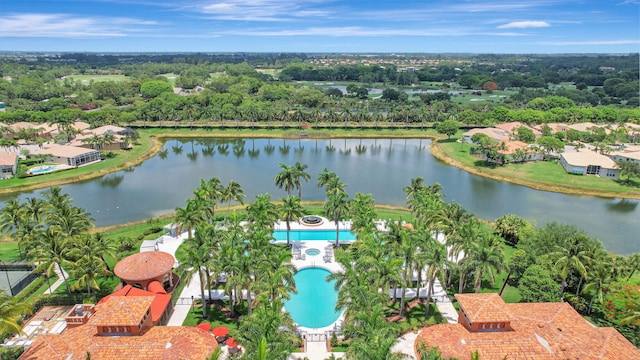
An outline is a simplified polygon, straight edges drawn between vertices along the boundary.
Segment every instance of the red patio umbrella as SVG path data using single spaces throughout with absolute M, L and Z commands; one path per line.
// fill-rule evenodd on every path
M 228 329 L 224 326 L 218 326 L 212 330 L 212 334 L 217 337 L 223 337 L 228 335 Z
M 212 326 L 208 323 L 202 323 L 196 326 L 196 328 L 197 328 L 204 331 L 209 331 L 211 327 Z
M 226 345 L 229 347 L 233 348 L 238 347 L 239 344 L 237 343 L 233 337 L 231 337 L 226 341 Z

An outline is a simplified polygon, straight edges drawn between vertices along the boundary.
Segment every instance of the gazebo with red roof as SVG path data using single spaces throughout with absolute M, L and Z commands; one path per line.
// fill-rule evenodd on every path
M 172 269 L 176 259 L 169 253 L 158 251 L 151 251 L 149 252 L 143 252 L 134 254 L 127 257 L 118 262 L 114 269 L 114 273 L 126 284 L 146 290 L 156 291 L 149 289 L 151 283 L 156 281 L 163 285 L 167 280 L 171 288 L 173 285 L 173 278 Z M 157 289 L 157 285 L 150 287 Z

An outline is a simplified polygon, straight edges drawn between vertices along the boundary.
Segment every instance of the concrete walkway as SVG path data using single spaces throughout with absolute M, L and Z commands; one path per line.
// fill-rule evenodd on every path
M 61 274 L 58 265 L 54 266 L 54 271 L 58 277 L 58 280 L 57 280 L 49 287 L 45 290 L 44 294 L 52 294 L 56 289 L 64 284 L 64 280 L 62 275 Z M 62 271 L 64 272 L 64 276 L 68 279 L 68 275 L 64 269 Z

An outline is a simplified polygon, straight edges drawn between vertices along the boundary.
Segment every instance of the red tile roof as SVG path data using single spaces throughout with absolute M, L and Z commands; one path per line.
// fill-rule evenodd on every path
M 96 311 L 87 324 L 98 326 L 128 326 L 126 325 L 136 326 L 140 324 L 148 311 L 154 298 L 150 296 L 135 296 L 131 297 L 115 296 L 110 296 L 107 300 L 100 304 L 96 305 Z
M 455 295 L 457 301 L 469 320 L 472 322 L 491 322 L 510 321 L 515 317 L 506 310 L 505 304 L 501 297 L 496 293 L 491 293 L 489 294 L 482 294 L 482 296 L 478 296 L 478 294 L 459 294 Z
M 85 325 L 74 328 L 68 329 L 61 335 L 41 335 L 25 352 L 19 360 L 86 360 L 88 353 L 92 360 L 152 359 L 172 360 L 207 359 L 217 346 L 217 342 L 211 334 L 192 327 L 174 327 L 156 326 L 151 328 L 140 336 L 103 336 L 97 335 L 96 326 Z
M 152 320 L 155 325 L 162 317 L 164 312 L 165 312 L 171 301 L 171 296 L 165 293 L 164 294 L 147 291 L 133 287 L 130 285 L 126 285 L 121 289 L 101 299 L 97 304 L 102 304 L 112 297 L 152 297 L 153 299 L 150 306 Z M 155 283 L 160 284 L 157 282 L 152 282 L 150 285 Z
M 121 260 L 114 268 L 114 273 L 120 278 L 127 281 L 143 281 L 157 278 L 170 272 L 175 262 L 175 258 L 169 253 L 158 251 L 151 251 L 133 254 Z
M 416 348 L 422 340 L 429 346 L 437 346 L 442 352 L 442 356 L 464 359 L 469 359 L 471 353 L 477 350 L 482 359 L 562 359 L 640 359 L 640 351 L 614 329 L 595 327 L 582 318 L 568 303 L 533 303 L 505 304 L 497 294 L 466 294 L 456 296 L 460 302 L 462 310 L 470 312 L 466 315 L 473 321 L 484 322 L 495 322 L 510 318 L 513 331 L 470 332 L 462 324 L 449 324 L 437 325 L 426 328 L 421 332 L 415 344 Z

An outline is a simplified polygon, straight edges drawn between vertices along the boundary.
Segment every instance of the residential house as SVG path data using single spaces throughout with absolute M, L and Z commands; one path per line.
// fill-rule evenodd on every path
M 177 326 L 153 326 L 151 309 L 154 298 L 149 296 L 113 296 L 92 308 L 87 305 L 76 306 L 73 311 L 79 311 L 66 317 L 67 325 L 71 319 L 75 323 L 60 334 L 42 334 L 35 341 L 18 359 L 23 360 L 84 360 L 88 358 L 95 360 L 128 359 L 160 359 L 173 360 L 192 359 L 196 360 L 207 359 L 218 346 L 215 338 L 212 334 L 193 327 Z M 82 324 L 75 324 L 76 320 Z
M 16 174 L 18 167 L 18 160 L 19 156 L 17 152 L 0 152 L 0 179 L 4 179 L 12 176 Z
M 625 145 L 621 150 L 608 153 L 607 156 L 611 158 L 614 161 L 634 161 L 640 165 L 640 145 Z
M 500 142 L 505 141 L 509 141 L 511 133 L 509 131 L 497 128 L 491 127 L 487 128 L 475 128 L 468 131 L 462 134 L 462 138 L 468 143 L 474 143 L 471 139 L 474 135 L 479 133 L 484 134 L 488 136 L 494 140 Z
M 619 179 L 620 174 L 620 170 L 612 159 L 602 154 L 592 151 L 583 151 L 577 152 L 560 153 L 559 163 L 568 173 L 584 175 L 595 175 L 608 178 Z
M 45 161 L 76 167 L 99 161 L 102 160 L 99 151 L 72 146 L 53 144 L 45 144 L 42 148 L 31 153 L 33 155 L 47 155 L 47 159 Z
M 532 127 L 529 126 L 520 122 L 507 122 L 509 123 L 504 123 L 496 125 L 494 127 L 506 131 L 510 133 L 512 138 L 515 138 L 517 134 L 517 129 L 521 127 L 524 127 L 529 129 L 532 130 L 536 138 L 541 137 L 542 135 L 541 131 L 536 128 Z
M 544 303 L 524 303 L 506 304 L 498 294 L 493 293 L 485 294 L 459 294 L 455 295 L 460 306 L 458 323 L 437 325 L 426 328 L 419 334 L 414 345 L 417 359 L 421 343 L 428 347 L 436 346 L 445 358 L 471 359 L 472 353 L 477 352 L 480 359 L 509 359 L 513 360 L 526 359 L 550 360 L 579 359 L 585 360 L 608 359 L 640 359 L 640 350 L 631 343 L 612 327 L 597 327 L 589 323 L 566 302 Z

